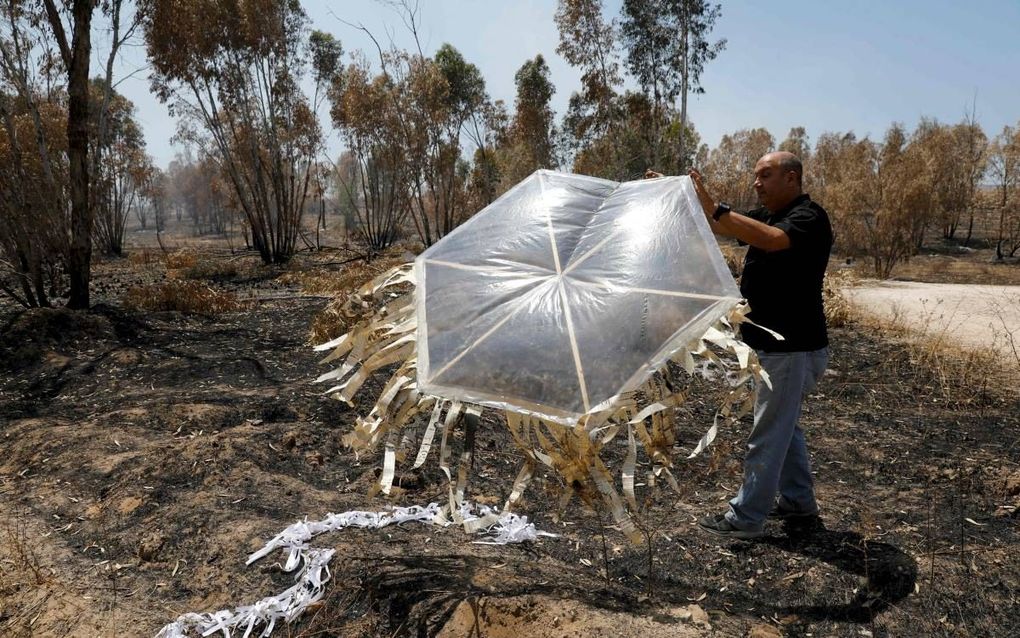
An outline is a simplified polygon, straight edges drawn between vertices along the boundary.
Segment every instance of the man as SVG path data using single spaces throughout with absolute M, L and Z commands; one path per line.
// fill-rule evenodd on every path
M 811 519 L 818 513 L 804 433 L 798 424 L 803 396 L 812 391 L 824 371 L 828 360 L 828 343 L 822 299 L 822 284 L 833 240 L 829 219 L 824 209 L 802 192 L 802 163 L 789 152 L 776 152 L 763 155 L 754 168 L 754 187 L 762 207 L 742 215 L 713 199 L 696 169 L 689 172 L 711 229 L 717 234 L 732 237 L 749 246 L 739 288 L 751 307 L 748 318 L 756 325 L 742 324 L 742 339 L 755 350 L 771 381 L 771 389 L 762 385 L 757 389 L 753 424 L 744 465 L 744 481 L 727 512 L 703 518 L 698 523 L 703 529 L 720 536 L 749 539 L 761 536 L 766 518 Z M 782 340 L 756 326 L 761 326 L 781 335 Z

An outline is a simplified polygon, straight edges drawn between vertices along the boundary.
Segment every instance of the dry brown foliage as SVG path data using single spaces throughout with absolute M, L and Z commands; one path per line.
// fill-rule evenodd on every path
M 169 269 L 180 269 L 194 267 L 198 260 L 198 256 L 194 252 L 187 250 L 180 250 L 167 254 L 164 259 L 165 266 Z
M 131 250 L 127 257 L 129 263 L 138 266 L 148 266 L 163 262 L 163 257 L 160 251 L 143 248 Z
M 746 252 L 745 248 L 739 246 L 735 243 L 724 241 L 719 242 L 720 250 L 731 273 L 735 278 L 739 277 L 742 271 L 744 257 Z
M 1002 355 L 993 347 L 981 348 L 957 342 L 948 332 L 945 322 L 933 314 L 925 318 L 920 326 L 904 317 L 883 318 L 854 312 L 849 321 L 857 330 L 881 335 L 883 340 L 900 345 L 906 351 L 911 369 L 900 374 L 920 380 L 937 389 L 944 400 L 968 404 L 982 397 L 1008 391 L 1020 377 L 1020 360 L 1015 370 L 1004 369 Z
M 193 265 L 186 267 L 181 270 L 180 274 L 184 279 L 201 280 L 220 279 L 237 277 L 240 273 L 241 269 L 235 261 L 208 259 L 203 258 L 196 261 Z
M 305 272 L 289 273 L 283 276 L 300 283 L 305 294 L 332 294 L 336 297 L 320 312 L 313 319 L 309 335 L 309 343 L 314 344 L 323 343 L 339 336 L 348 330 L 353 324 L 350 313 L 347 308 L 350 294 L 378 275 L 406 261 L 404 257 L 396 251 L 391 251 L 370 262 L 354 262 L 338 273 Z
M 170 280 L 160 284 L 145 286 L 136 286 L 129 289 L 121 299 L 124 306 L 135 310 L 155 312 L 168 311 L 211 315 L 241 310 L 246 306 L 237 296 L 229 292 L 217 291 L 197 281 Z
M 858 314 L 846 295 L 845 290 L 853 286 L 857 279 L 853 270 L 846 268 L 837 270 L 831 269 L 826 273 L 823 285 L 823 295 L 825 315 L 828 326 L 833 327 L 842 327 L 852 323 L 858 318 Z

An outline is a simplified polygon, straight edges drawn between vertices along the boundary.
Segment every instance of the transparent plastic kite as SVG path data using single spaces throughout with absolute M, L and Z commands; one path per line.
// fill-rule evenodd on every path
M 380 490 L 389 493 L 408 427 L 420 412 L 432 411 L 414 459 L 414 468 L 425 462 L 436 436 L 441 435 L 440 465 L 450 479 L 451 513 L 463 498 L 469 449 L 462 455 L 456 489 L 453 485 L 447 441 L 462 412 L 476 415 L 485 407 L 505 411 L 509 430 L 526 458 L 506 507 L 518 499 L 539 462 L 552 467 L 571 485 L 601 495 L 626 533 L 637 534 L 599 453 L 604 445 L 625 430 L 630 444 L 621 479 L 626 501 L 635 509 L 636 444 L 640 441 L 651 462 L 649 482 L 663 475 L 675 485 L 670 469 L 675 435 L 672 412 L 683 400 L 682 385 L 672 378 L 671 360 L 692 374 L 698 357 L 720 368 L 732 389 L 719 415 L 734 418 L 750 408 L 749 380 L 763 376 L 752 351 L 735 337 L 734 328 L 747 311 L 703 214 L 689 177 L 672 177 L 622 183 L 543 170 L 534 173 L 418 257 L 413 264 L 393 270 L 363 288 L 352 300 L 353 309 L 374 309 L 347 334 L 318 348 L 333 349 L 326 362 L 346 357 L 342 365 L 317 380 L 340 382 L 327 392 L 349 402 L 375 369 L 400 362 L 370 414 L 344 440 L 360 452 L 386 444 Z M 387 298 L 388 289 L 413 282 L 413 294 Z M 715 436 L 719 417 L 691 454 L 699 453 Z

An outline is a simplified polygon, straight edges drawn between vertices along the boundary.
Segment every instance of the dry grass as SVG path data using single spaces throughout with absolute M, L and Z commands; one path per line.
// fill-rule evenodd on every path
M 125 294 L 122 300 L 124 306 L 135 310 L 152 312 L 167 311 L 212 315 L 241 310 L 247 307 L 234 294 L 215 290 L 197 281 L 170 280 L 160 284 L 132 287 Z
M 743 260 L 746 253 L 746 248 L 738 245 L 734 242 L 724 241 L 720 241 L 718 246 L 731 273 L 736 278 L 742 273 Z
M 191 265 L 184 268 L 179 271 L 178 275 L 186 279 L 197 280 L 208 280 L 227 279 L 234 278 L 241 274 L 241 269 L 237 262 L 232 260 L 201 258 Z
M 956 254 L 952 255 L 940 254 L 917 255 L 907 262 L 899 264 L 894 268 L 892 275 L 894 279 L 940 283 L 946 283 L 1002 285 L 1020 285 L 1020 268 L 1017 263 L 997 262 L 991 259 L 994 251 L 985 250 L 972 253 Z M 867 265 L 861 262 L 859 266 L 866 269 Z
M 830 327 L 842 327 L 852 323 L 859 318 L 856 308 L 852 305 L 844 291 L 856 284 L 857 278 L 853 271 L 849 269 L 829 269 L 825 277 L 823 285 L 823 292 L 824 308 L 827 322 Z
M 347 331 L 358 318 L 350 312 L 349 304 L 352 293 L 378 275 L 406 261 L 402 254 L 392 251 L 370 262 L 354 262 L 339 273 L 325 273 L 312 271 L 289 273 L 283 277 L 292 277 L 294 282 L 299 283 L 306 294 L 328 294 L 336 296 L 324 309 L 313 318 L 309 334 L 309 342 L 313 344 L 323 343 L 337 337 Z
M 160 264 L 164 262 L 164 256 L 160 250 L 147 248 L 138 248 L 131 251 L 128 255 L 127 259 L 130 264 L 137 266 L 151 266 L 156 264 Z
M 1014 300 L 1012 307 L 1002 306 L 1000 317 L 1003 329 L 996 332 L 993 344 L 984 348 L 961 344 L 950 332 L 949 325 L 938 306 L 927 309 L 920 321 L 897 313 L 887 318 L 860 311 L 844 292 L 858 283 L 854 268 L 829 269 L 823 291 L 827 321 L 830 327 L 850 326 L 861 332 L 877 333 L 893 343 L 901 344 L 907 349 L 913 377 L 928 380 L 946 400 L 956 400 L 966 403 L 978 396 L 1014 391 L 1015 383 L 1020 380 L 1020 336 L 1010 333 L 1006 328 L 1005 317 L 1020 313 L 1020 300 Z M 1006 276 L 988 277 L 983 275 L 986 269 L 1011 268 L 1000 265 L 933 256 L 924 263 L 919 259 L 912 260 L 914 274 L 922 281 L 946 281 L 960 275 L 968 283 L 996 283 Z M 1013 352 L 1012 359 L 1003 357 L 1003 352 Z
M 920 324 L 897 315 L 889 318 L 860 314 L 851 320 L 857 330 L 880 334 L 884 340 L 902 345 L 906 350 L 912 370 L 903 372 L 938 389 L 943 399 L 947 401 L 968 404 L 978 398 L 984 398 L 992 394 L 1007 396 L 1020 376 L 1020 358 L 1012 369 L 1004 368 L 1002 353 L 994 347 L 963 346 L 949 335 L 945 323 L 930 312 Z
M 404 251 L 389 251 L 381 256 L 371 261 L 353 261 L 345 265 L 341 271 L 328 271 L 314 264 L 296 268 L 279 276 L 280 283 L 300 285 L 302 293 L 312 295 L 346 295 L 381 273 L 406 261 L 403 255 Z
M 3 532 L 0 538 L 0 554 L 3 558 L 4 567 L 0 569 L 0 598 L 12 594 L 21 584 L 15 580 L 28 579 L 30 585 L 38 587 L 44 584 L 51 578 L 33 546 L 34 544 L 27 531 L 22 511 L 16 511 L 12 517 L 4 519 Z
M 167 269 L 182 269 L 194 267 L 198 261 L 198 256 L 195 252 L 188 250 L 178 250 L 168 254 L 164 257 L 164 262 Z

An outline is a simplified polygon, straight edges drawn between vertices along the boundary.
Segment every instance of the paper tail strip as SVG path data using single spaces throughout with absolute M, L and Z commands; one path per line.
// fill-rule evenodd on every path
M 560 505 L 564 506 L 575 493 L 591 506 L 601 501 L 622 531 L 635 541 L 641 538 L 630 515 L 639 511 L 635 491 L 639 448 L 643 450 L 650 466 L 646 481 L 650 488 L 663 479 L 675 490 L 680 491 L 673 473 L 673 448 L 677 440 L 675 411 L 685 403 L 684 384 L 673 379 L 671 362 L 692 375 L 700 371 L 724 379 L 730 388 L 711 425 L 687 458 L 701 454 L 717 436 L 721 425 L 736 421 L 753 409 L 753 383 L 770 383 L 753 350 L 737 338 L 736 326 L 747 321 L 748 306 L 742 302 L 679 352 L 639 389 L 619 395 L 597 407 L 573 427 L 506 410 L 506 423 L 515 443 L 525 457 L 504 507 L 507 511 L 518 503 L 540 463 L 554 469 L 566 485 Z M 405 454 L 401 443 L 415 438 L 410 426 L 419 413 L 432 411 L 412 463 L 413 470 L 422 466 L 440 436 L 439 465 L 448 481 L 448 503 L 444 513 L 451 521 L 463 523 L 461 512 L 471 461 L 471 441 L 481 408 L 417 394 L 416 318 L 413 294 L 396 297 L 390 288 L 415 281 L 411 263 L 382 274 L 350 297 L 351 318 L 359 319 L 347 334 L 315 349 L 332 351 L 322 362 L 343 361 L 337 367 L 316 380 L 337 382 L 326 393 L 349 403 L 370 376 L 380 368 L 400 362 L 400 366 L 385 385 L 373 409 L 342 440 L 359 455 L 369 453 L 384 444 L 382 473 L 374 490 L 390 495 L 397 467 Z M 601 449 L 623 430 L 627 432 L 628 451 L 621 472 L 622 499 L 601 457 Z M 465 421 L 464 443 L 454 479 L 451 446 L 453 432 Z
M 195 635 L 208 636 L 218 633 L 227 638 L 237 635 L 246 638 L 253 636 L 268 637 L 281 621 L 291 623 L 324 595 L 326 585 L 332 576 L 328 565 L 336 551 L 332 549 L 311 548 L 306 544 L 315 536 L 352 527 L 378 529 L 394 524 L 413 522 L 441 525 L 448 525 L 441 506 L 431 502 L 428 506 L 399 507 L 385 512 L 353 511 L 329 515 L 321 521 L 301 521 L 291 525 L 250 556 L 245 564 L 250 565 L 276 550 L 283 550 L 287 557 L 283 569 L 289 573 L 301 567 L 295 577 L 296 584 L 275 596 L 267 597 L 253 604 L 207 613 L 186 613 L 162 628 L 155 638 L 184 638 Z M 483 538 L 475 543 L 492 544 L 507 544 L 533 541 L 540 537 L 557 537 L 550 533 L 538 530 L 526 517 L 507 512 L 499 512 L 485 506 L 465 503 L 458 510 L 459 516 L 476 531 L 483 532 Z

